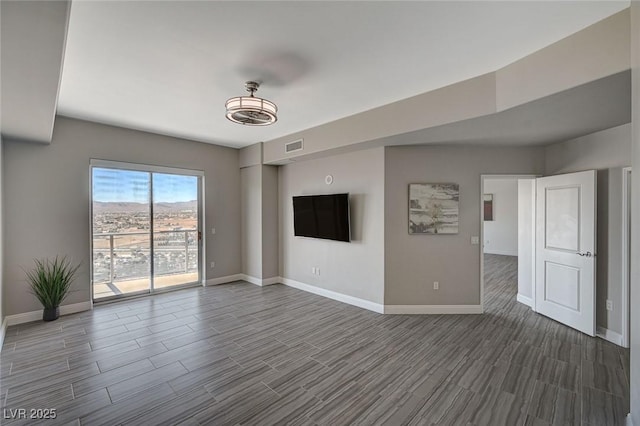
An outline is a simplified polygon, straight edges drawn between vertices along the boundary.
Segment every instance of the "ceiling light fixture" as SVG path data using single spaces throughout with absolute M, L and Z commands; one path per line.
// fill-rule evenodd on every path
M 264 126 L 272 124 L 277 121 L 277 107 L 273 102 L 253 96 L 259 87 L 259 83 L 252 81 L 245 82 L 246 89 L 250 94 L 250 96 L 243 96 L 230 98 L 226 102 L 226 117 L 231 121 L 239 124 L 253 126 Z

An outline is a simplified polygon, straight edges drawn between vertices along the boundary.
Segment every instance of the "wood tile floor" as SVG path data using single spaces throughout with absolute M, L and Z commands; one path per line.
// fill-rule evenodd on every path
M 621 425 L 628 410 L 628 352 L 602 340 L 590 338 L 539 315 L 515 301 L 516 258 L 487 256 L 486 314 L 482 315 L 418 316 L 381 315 L 280 285 L 262 288 L 242 282 L 214 287 L 190 289 L 96 307 L 93 311 L 67 316 L 50 323 L 35 323 L 10 327 L 4 344 L 0 368 L 3 417 L 10 417 L 19 408 L 55 409 L 57 417 L 41 424 L 106 425 L 212 424 L 217 425 L 254 424 L 339 425 L 356 424 L 423 425 L 436 424 L 523 425 L 566 424 Z M 32 419 L 3 419 L 2 424 L 39 424 Z

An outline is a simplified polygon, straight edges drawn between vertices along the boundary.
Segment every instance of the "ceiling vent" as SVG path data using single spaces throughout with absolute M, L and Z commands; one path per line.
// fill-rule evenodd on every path
M 290 153 L 303 150 L 303 139 L 301 139 L 296 141 L 285 144 L 285 153 Z

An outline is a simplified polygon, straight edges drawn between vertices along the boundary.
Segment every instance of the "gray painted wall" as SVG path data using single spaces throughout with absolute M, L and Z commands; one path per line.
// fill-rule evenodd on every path
M 242 272 L 247 275 L 257 278 L 262 278 L 262 180 L 261 165 L 257 165 L 240 169 L 241 183 L 241 238 Z
M 4 223 L 3 221 L 4 217 L 3 213 L 4 209 L 4 205 L 3 200 L 4 196 L 3 183 L 3 150 L 4 152 L 2 135 L 0 133 L 0 327 L 3 325 L 5 313 L 4 302 L 5 299 L 4 294 L 3 265 L 4 259 L 4 237 L 3 233 Z
M 598 171 L 597 195 L 598 199 L 597 214 L 597 244 L 596 307 L 597 325 L 618 333 L 622 333 L 622 318 L 621 314 L 623 277 L 622 276 L 622 194 L 622 183 L 623 175 L 622 168 L 612 168 Z M 611 300 L 613 304 L 613 311 L 606 311 L 606 300 Z
M 262 166 L 262 278 L 270 278 L 279 276 L 279 229 L 278 206 L 278 167 L 274 166 Z
M 484 221 L 484 253 L 514 256 L 518 256 L 518 192 L 517 179 L 485 179 L 484 186 L 484 194 L 493 194 L 494 202 L 494 221 Z
M 605 169 L 631 165 L 631 123 L 619 126 L 567 141 L 550 145 L 545 148 L 545 174 L 558 174 L 593 169 Z
M 631 409 L 633 425 L 640 425 L 640 310 L 640 262 L 632 262 L 631 304 L 633 308 L 631 314 L 631 350 L 630 355 L 631 377 L 630 383 L 631 391 Z M 632 80 L 633 94 L 632 98 L 633 150 L 633 166 L 636 170 L 640 170 L 640 1 L 631 1 L 632 43 L 631 49 L 632 61 Z M 635 172 L 631 174 L 633 179 L 632 188 L 632 210 L 637 213 L 632 214 L 632 253 L 636 253 L 635 258 L 640 251 L 640 215 L 636 212 L 640 212 L 640 173 Z
M 518 294 L 531 299 L 533 296 L 534 278 L 533 273 L 535 266 L 534 250 L 535 230 L 535 200 L 536 186 L 535 179 L 520 179 L 517 181 L 518 189 Z
M 262 164 L 262 155 L 263 143 L 261 142 L 243 148 L 239 150 L 239 167 L 241 168 L 258 165 Z
M 419 147 L 386 147 L 385 163 L 385 304 L 396 305 L 476 305 L 480 303 L 480 245 L 471 245 L 471 236 L 480 236 L 481 174 L 541 174 L 544 169 L 544 154 L 541 148 L 509 148 L 423 146 Z M 430 182 L 454 182 L 460 184 L 459 223 L 459 235 L 408 235 L 408 183 L 426 183 Z M 440 290 L 433 290 L 433 281 L 440 281 Z
M 241 231 L 242 273 L 259 279 L 277 277 L 279 272 L 279 266 L 278 257 L 279 253 L 278 194 L 278 168 L 273 166 L 257 165 L 240 168 L 241 182 Z
M 384 295 L 384 148 L 376 148 L 337 156 L 289 164 L 280 168 L 279 181 L 280 250 L 280 276 L 346 295 L 382 304 Z M 299 195 L 328 194 L 349 192 L 350 197 L 352 242 L 348 243 L 308 238 L 293 237 L 293 219 L 292 196 Z M 325 185 L 325 177 L 330 173 L 334 179 L 333 185 Z M 311 274 L 311 267 L 320 267 L 320 275 Z
M 567 173 L 591 169 L 598 169 L 597 246 L 596 309 L 597 325 L 618 333 L 622 333 L 622 287 L 623 283 L 621 254 L 622 250 L 622 167 L 631 165 L 631 125 L 628 124 L 549 146 L 545 150 L 546 164 L 545 171 L 546 175 Z M 606 300 L 612 300 L 614 309 L 610 311 L 606 311 Z
M 238 150 L 65 118 L 57 117 L 51 145 L 27 144 L 6 139 L 3 162 L 5 207 L 4 214 L 5 223 L 10 224 L 4 230 L 6 246 L 4 274 L 6 315 L 38 310 L 42 308 L 27 291 L 22 267 L 29 267 L 35 258 L 65 254 L 82 263 L 76 290 L 67 300 L 67 304 L 88 301 L 90 297 L 89 261 L 90 223 L 89 211 L 90 195 L 89 162 L 91 158 L 203 170 L 205 174 L 205 224 L 208 229 L 216 227 L 216 235 L 206 232 L 206 277 L 212 278 L 241 273 L 240 239 L 240 175 L 238 169 Z M 214 270 L 208 267 L 211 261 L 217 262 Z

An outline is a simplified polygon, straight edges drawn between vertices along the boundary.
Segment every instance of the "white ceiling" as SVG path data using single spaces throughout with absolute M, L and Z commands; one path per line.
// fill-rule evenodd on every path
M 133 2 L 76 0 L 72 3 L 57 114 L 229 146 L 240 147 L 286 135 L 495 70 L 628 7 L 630 1 L 538 2 L 319 2 L 297 1 L 275 2 L 215 2 L 149 1 Z M 224 116 L 225 99 L 243 94 L 245 80 L 263 81 L 257 94 L 274 102 L 279 106 L 279 121 L 270 127 L 245 127 L 227 121 Z

